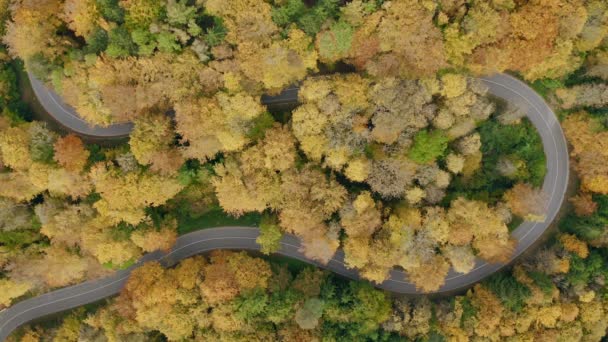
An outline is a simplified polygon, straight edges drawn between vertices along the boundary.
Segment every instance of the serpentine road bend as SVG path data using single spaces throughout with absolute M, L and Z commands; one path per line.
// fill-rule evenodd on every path
M 19 302 L 0 313 L 0 340 L 4 340 L 13 330 L 30 321 L 52 314 L 94 302 L 118 293 L 126 282 L 131 271 L 146 261 L 157 260 L 167 267 L 174 265 L 182 259 L 201 253 L 217 249 L 226 249 L 259 250 L 259 246 L 255 241 L 260 232 L 257 228 L 245 227 L 220 227 L 193 232 L 180 236 L 172 250 L 166 254 L 159 251 L 145 255 L 140 261 L 128 269 L 116 272 L 112 276 L 68 287 Z M 519 256 L 541 236 L 556 216 L 563 202 L 569 175 L 568 155 L 567 144 L 559 123 L 555 115 L 542 98 L 524 83 L 506 74 L 498 74 L 493 76 L 480 78 L 489 89 L 489 93 L 521 108 L 535 126 L 541 136 L 547 161 L 547 172 L 542 189 L 549 197 L 545 222 L 524 222 L 511 234 L 519 241 L 512 259 Z M 358 271 L 345 268 L 343 251 L 339 250 L 331 261 L 326 265 L 322 265 L 305 257 L 300 251 L 300 242 L 295 236 L 285 235 L 281 242 L 281 248 L 277 254 L 301 260 L 352 279 L 359 279 Z M 468 274 L 459 274 L 451 270 L 448 275 L 445 283 L 436 293 L 449 292 L 465 288 L 502 268 L 505 264 L 491 264 L 478 260 L 474 269 Z M 389 280 L 375 286 L 388 291 L 403 294 L 421 294 L 407 278 L 402 270 L 394 269 Z M 62 106 L 53 93 L 45 90 L 50 95 L 39 98 L 46 109 L 67 127 L 71 127 L 73 122 L 81 122 L 75 119 L 64 121 L 66 113 L 74 113 L 70 109 Z M 262 100 L 266 105 L 297 102 L 297 88 L 290 88 L 276 97 L 264 96 Z M 129 132 L 126 126 L 111 126 L 101 131 L 96 128 L 89 128 L 89 134 L 109 137 L 113 134 L 119 136 Z
M 51 90 L 44 84 L 30 73 L 27 73 L 33 90 L 38 100 L 43 107 L 58 123 L 77 134 L 84 136 L 109 139 L 112 138 L 122 138 L 127 137 L 133 128 L 133 123 L 128 123 L 116 124 L 105 127 L 96 126 L 92 126 L 79 116 L 73 108 L 65 103 L 61 97 L 55 92 Z

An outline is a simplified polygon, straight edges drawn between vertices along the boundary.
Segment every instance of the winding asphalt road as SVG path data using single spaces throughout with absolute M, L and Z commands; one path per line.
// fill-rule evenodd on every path
M 97 126 L 92 126 L 79 116 L 73 108 L 65 103 L 61 97 L 55 92 L 51 90 L 39 80 L 30 73 L 27 73 L 33 90 L 38 100 L 44 108 L 58 123 L 77 134 L 90 137 L 110 139 L 117 138 L 123 138 L 127 137 L 133 128 L 133 123 L 128 123 L 116 124 L 105 127 Z
M 4 340 L 16 328 L 32 320 L 94 302 L 118 293 L 126 282 L 131 271 L 146 261 L 158 260 L 165 266 L 171 266 L 183 259 L 203 252 L 218 249 L 260 250 L 255 240 L 259 234 L 258 228 L 244 227 L 219 227 L 198 231 L 180 236 L 172 250 L 168 253 L 156 252 L 148 254 L 129 269 L 117 272 L 109 277 L 68 287 L 19 302 L 0 313 L 0 340 Z M 567 144 L 556 116 L 541 97 L 524 83 L 506 74 L 500 74 L 480 79 L 489 87 L 489 93 L 521 108 L 535 126 L 541 136 L 547 161 L 547 172 L 542 189 L 550 197 L 544 222 L 523 222 L 511 235 L 519 240 L 512 260 L 518 257 L 540 238 L 556 216 L 563 202 L 568 183 L 569 173 Z M 277 254 L 301 260 L 352 279 L 359 279 L 358 271 L 345 268 L 343 251 L 339 250 L 331 261 L 326 265 L 322 265 L 305 257 L 300 251 L 300 242 L 295 236 L 287 235 L 281 240 L 281 249 Z M 476 265 L 470 273 L 460 274 L 450 270 L 445 283 L 436 293 L 450 292 L 463 289 L 504 267 L 504 264 L 490 264 L 478 259 Z M 391 278 L 376 287 L 402 294 L 421 294 L 401 270 L 396 269 L 391 272 Z M 57 99 L 53 93 L 49 91 L 48 96 L 40 96 L 41 102 L 47 110 L 66 126 L 71 127 L 72 118 L 67 121 L 62 121 L 74 112 L 60 104 L 61 110 L 54 106 L 61 103 L 52 99 Z M 265 96 L 261 99 L 267 105 L 292 103 L 297 100 L 297 88 L 290 88 L 276 97 Z M 124 126 L 110 126 L 98 134 L 107 137 L 124 135 L 129 130 Z M 96 135 L 98 128 L 90 128 L 89 135 Z

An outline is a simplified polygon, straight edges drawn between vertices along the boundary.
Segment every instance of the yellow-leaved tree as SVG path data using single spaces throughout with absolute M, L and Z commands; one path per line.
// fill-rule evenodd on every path
M 125 173 L 111 164 L 102 162 L 95 165 L 91 168 L 90 175 L 96 191 L 101 195 L 101 199 L 94 205 L 101 215 L 116 223 L 123 221 L 135 225 L 141 222 L 146 216 L 144 211 L 145 207 L 153 207 L 162 205 L 184 188 L 174 177 L 167 177 L 141 170 L 137 170 Z

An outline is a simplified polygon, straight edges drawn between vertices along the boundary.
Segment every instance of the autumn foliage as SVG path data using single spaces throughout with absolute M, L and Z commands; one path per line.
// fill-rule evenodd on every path
M 54 157 L 57 162 L 67 170 L 73 172 L 78 172 L 82 171 L 87 162 L 90 153 L 85 148 L 80 138 L 74 135 L 68 135 L 57 140 L 54 146 Z
M 383 283 L 397 266 L 405 271 L 405 280 L 427 293 L 439 290 L 450 272 L 470 273 L 479 261 L 501 263 L 509 262 L 516 244 L 508 229 L 519 220 L 544 221 L 547 197 L 539 189 L 545 172 L 542 146 L 522 108 L 503 108 L 475 76 L 507 71 L 518 73 L 564 112 L 563 128 L 572 146 L 571 156 L 583 188 L 572 201 L 576 211 L 570 229 L 583 232 L 584 239 L 565 234 L 559 239 L 563 254 L 547 257 L 541 265 L 558 278 L 572 270 L 574 282 L 602 277 L 580 265 L 594 259 L 593 249 L 608 245 L 602 196 L 608 194 L 606 134 L 602 114 L 608 102 L 606 57 L 608 11 L 603 0 L 486 1 L 362 0 L 345 1 L 179 0 L 30 0 L 1 2 L 5 53 L 0 53 L 0 111 L 0 229 L 0 303 L 5 306 L 29 291 L 47 290 L 103 275 L 110 269 L 127 268 L 144 253 L 169 249 L 180 234 L 197 229 L 215 215 L 231 222 L 264 218 L 259 241 L 265 254 L 278 250 L 283 233 L 296 235 L 307 258 L 327 264 L 341 247 L 345 264 L 373 283 Z M 479 286 L 454 303 L 452 313 L 421 300 L 387 302 L 383 295 L 356 284 L 346 292 L 351 298 L 337 304 L 331 288 L 320 286 L 325 275 L 304 271 L 293 280 L 293 291 L 304 293 L 302 298 L 275 290 L 290 287 L 264 260 L 220 251 L 207 260 L 196 257 L 171 270 L 154 263 L 137 271 L 116 304 L 90 318 L 91 328 L 115 332 L 110 341 L 159 330 L 173 341 L 193 337 L 216 340 L 246 336 L 254 339 L 316 340 L 325 321 L 335 325 L 355 322 L 366 334 L 382 323 L 385 330 L 415 339 L 437 329 L 454 340 L 541 337 L 540 327 L 591 335 L 598 310 L 589 290 L 571 289 L 583 298 L 580 319 L 566 315 L 568 300 L 540 298 L 541 276 L 518 274 L 518 281 L 530 288 L 534 301 L 525 309 L 544 317 L 534 322 L 505 311 L 522 303 L 501 303 L 501 286 Z M 7 103 L 16 91 L 16 75 L 8 71 L 9 56 L 23 60 L 26 69 L 55 90 L 91 125 L 133 122 L 129 143 L 100 147 L 72 134 L 63 136 L 20 112 L 23 108 Z M 262 104 L 262 98 L 298 85 L 299 104 L 285 112 Z M 274 323 L 276 335 L 255 325 L 263 319 Z M 428 326 L 433 314 L 439 325 Z

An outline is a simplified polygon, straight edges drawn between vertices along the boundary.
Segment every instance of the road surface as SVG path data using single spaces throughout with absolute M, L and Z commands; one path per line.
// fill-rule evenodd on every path
M 28 75 L 34 93 L 43 107 L 58 123 L 77 134 L 84 136 L 90 137 L 110 139 L 127 137 L 133 128 L 133 123 L 128 123 L 116 124 L 105 127 L 91 125 L 81 118 L 72 107 L 66 104 L 58 94 L 47 87 L 30 73 Z
M 127 270 L 116 272 L 113 276 L 68 287 L 19 302 L 0 313 L 0 340 L 4 340 L 16 328 L 32 320 L 87 304 L 117 294 L 125 283 L 131 271 L 146 261 L 159 260 L 166 266 L 171 266 L 183 259 L 197 254 L 217 249 L 227 249 L 260 250 L 255 240 L 259 233 L 258 228 L 242 227 L 220 227 L 193 232 L 179 237 L 172 251 L 166 254 L 157 252 L 146 255 L 136 264 Z M 512 234 L 518 241 L 512 260 L 519 256 L 540 238 L 556 216 L 564 200 L 569 175 L 568 154 L 566 141 L 556 116 L 543 99 L 524 83 L 508 75 L 501 74 L 481 79 L 488 87 L 491 94 L 521 108 L 537 129 L 542 139 L 547 161 L 547 171 L 542 190 L 550 197 L 544 222 L 523 222 Z M 300 243 L 296 237 L 287 235 L 283 239 L 278 254 L 304 261 L 352 279 L 359 279 L 358 271 L 345 268 L 343 254 L 340 249 L 326 266 L 309 260 L 299 251 Z M 445 283 L 436 293 L 451 292 L 468 287 L 505 266 L 504 264 L 491 264 L 478 260 L 474 269 L 468 274 L 459 274 L 451 270 L 448 275 Z M 402 271 L 396 269 L 391 272 L 391 279 L 375 286 L 388 291 L 403 294 L 420 294 Z M 291 88 L 277 97 L 262 97 L 265 104 L 281 104 L 293 102 L 297 99 L 297 90 Z M 114 132 L 124 134 L 123 128 L 114 129 L 112 125 L 109 133 Z M 41 101 L 47 109 L 44 96 Z

